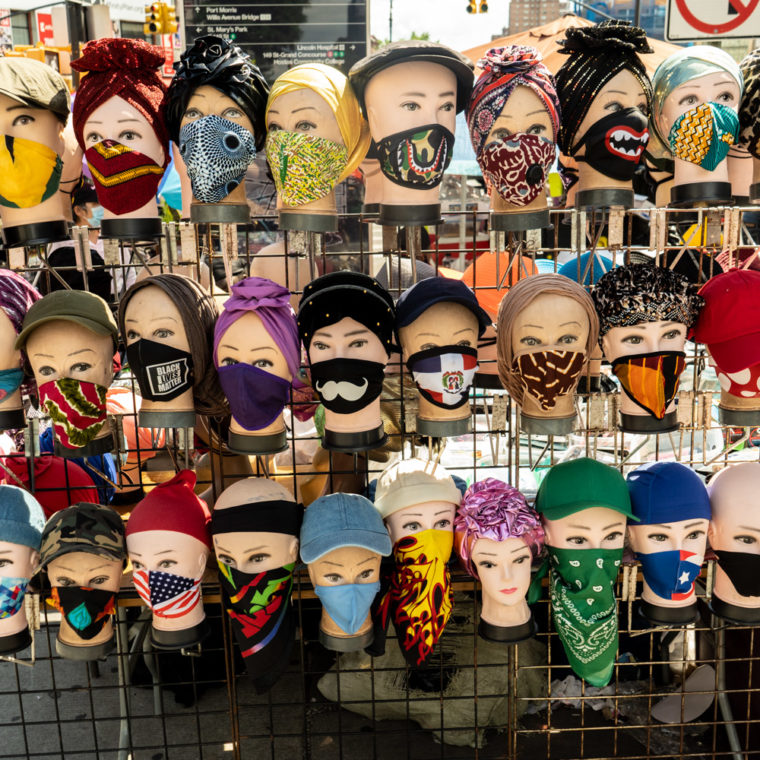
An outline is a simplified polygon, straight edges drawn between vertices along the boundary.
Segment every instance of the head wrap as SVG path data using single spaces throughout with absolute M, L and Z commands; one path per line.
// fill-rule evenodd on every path
M 671 270 L 649 264 L 632 264 L 618 267 L 603 275 L 595 286 L 592 295 L 600 323 L 599 340 L 612 328 L 659 321 L 675 321 L 690 327 L 695 323 L 704 303 L 703 298 L 698 293 L 698 286 L 690 282 L 686 277 Z
M 196 89 L 205 85 L 212 86 L 233 100 L 250 120 L 254 130 L 253 134 L 257 150 L 262 149 L 266 136 L 264 110 L 269 89 L 264 77 L 249 55 L 239 47 L 226 40 L 213 36 L 204 36 L 196 39 L 193 45 L 184 52 L 175 66 L 176 72 L 167 92 L 166 119 L 171 139 L 177 144 L 179 137 L 180 125 L 188 104 Z
M 738 64 L 743 77 L 744 90 L 739 109 L 740 130 L 739 145 L 746 148 L 756 158 L 760 158 L 760 49 L 754 49 Z
M 524 391 L 524 386 L 520 377 L 513 367 L 514 353 L 512 347 L 512 330 L 517 316 L 536 298 L 541 295 L 550 294 L 572 298 L 582 305 L 589 320 L 589 333 L 585 348 L 586 356 L 590 355 L 596 343 L 598 334 L 598 320 L 593 301 L 583 287 L 569 278 L 558 274 L 536 274 L 521 280 L 513 285 L 501 301 L 497 319 L 497 369 L 500 380 L 517 404 L 521 403 Z
M 11 322 L 17 335 L 21 330 L 24 318 L 31 305 L 41 298 L 41 294 L 25 279 L 17 273 L 5 268 L 0 268 L 0 307 Z
M 692 519 L 711 519 L 711 508 L 707 490 L 702 478 L 692 469 L 675 461 L 648 462 L 629 473 L 627 479 L 633 513 L 639 520 L 641 525 L 665 524 Z
M 646 96 L 648 108 L 651 107 L 652 89 L 645 67 L 638 54 L 653 52 L 643 29 L 622 21 L 604 21 L 594 26 L 568 29 L 559 52 L 570 56 L 558 71 L 555 78 L 562 114 L 559 145 L 564 154 L 570 156 L 577 142 L 577 132 L 597 94 L 611 79 L 623 70 L 629 70 L 639 82 Z
M 78 144 L 84 149 L 85 141 L 83 132 L 86 121 L 97 108 L 113 97 L 120 97 L 140 112 L 151 126 L 164 149 L 164 167 L 169 163 L 168 136 L 164 115 L 166 88 L 157 70 L 164 64 L 164 56 L 161 48 L 152 46 L 142 40 L 117 38 L 104 38 L 90 42 L 84 47 L 80 58 L 71 62 L 71 67 L 80 72 L 87 72 L 87 76 L 83 77 L 77 90 L 73 108 L 73 125 Z
M 656 69 L 652 78 L 653 97 L 650 124 L 654 132 L 664 145 L 668 145 L 668 127 L 662 123 L 662 108 L 668 96 L 678 87 L 691 80 L 714 73 L 725 71 L 735 79 L 742 92 L 743 86 L 742 71 L 729 53 L 712 45 L 696 45 L 681 49 L 664 60 Z
M 300 345 L 295 315 L 290 303 L 290 291 L 268 279 L 256 277 L 249 277 L 232 286 L 232 294 L 226 301 L 214 328 L 213 358 L 215 366 L 218 366 L 217 350 L 221 338 L 228 328 L 246 313 L 255 312 L 261 320 L 266 330 L 278 346 L 287 363 L 290 374 L 295 379 L 298 375 L 300 364 Z
M 533 47 L 515 45 L 502 48 L 491 48 L 477 64 L 482 72 L 473 89 L 466 113 L 470 136 L 474 151 L 478 154 L 486 142 L 493 125 L 502 112 L 511 94 L 518 85 L 529 87 L 539 98 L 551 118 L 555 140 L 558 136 L 560 123 L 560 107 L 553 76 L 543 63 L 541 53 Z
M 477 578 L 477 572 L 472 564 L 471 551 L 474 544 L 478 539 L 485 538 L 500 542 L 510 538 L 521 538 L 530 549 L 534 557 L 540 553 L 544 542 L 544 532 L 536 512 L 527 505 L 525 498 L 518 489 L 494 478 L 487 478 L 469 487 L 458 509 L 454 524 L 456 548 L 465 569 L 471 575 Z
M 335 117 L 348 154 L 348 163 L 337 181 L 339 182 L 349 177 L 364 159 L 370 144 L 370 136 L 368 124 L 363 117 L 357 100 L 346 76 L 336 69 L 326 65 L 314 63 L 295 66 L 276 79 L 272 86 L 266 106 L 265 118 L 277 96 L 303 89 L 311 89 L 322 97 L 330 107 Z

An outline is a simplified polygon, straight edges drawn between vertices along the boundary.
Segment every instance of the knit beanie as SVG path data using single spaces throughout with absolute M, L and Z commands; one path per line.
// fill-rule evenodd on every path
M 25 490 L 12 485 L 0 485 L 0 541 L 28 547 L 39 552 L 45 520 L 43 509 L 35 498 Z
M 739 145 L 746 148 L 755 158 L 760 158 L 760 49 L 754 49 L 739 64 L 744 80 L 744 90 L 739 109 L 740 132 L 739 137 Z

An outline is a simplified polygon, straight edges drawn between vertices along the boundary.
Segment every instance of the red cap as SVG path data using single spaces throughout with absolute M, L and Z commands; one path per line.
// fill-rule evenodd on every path
M 126 525 L 126 536 L 145 531 L 160 530 L 174 531 L 194 537 L 211 548 L 211 541 L 208 529 L 210 515 L 207 505 L 195 494 L 196 474 L 189 470 L 182 470 L 170 480 L 155 487 L 134 507 Z
M 736 372 L 760 362 L 760 271 L 733 269 L 727 272 L 716 275 L 706 282 L 699 291 L 705 302 L 692 335 L 696 341 L 706 344 L 719 369 L 728 373 Z

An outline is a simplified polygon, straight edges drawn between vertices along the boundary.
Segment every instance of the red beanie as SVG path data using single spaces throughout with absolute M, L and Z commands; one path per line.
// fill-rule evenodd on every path
M 170 480 L 155 487 L 134 507 L 126 524 L 126 536 L 145 531 L 164 530 L 179 532 L 197 539 L 211 548 L 211 541 L 208 529 L 210 517 L 207 505 L 195 494 L 196 474 L 190 470 L 182 470 Z
M 121 38 L 104 38 L 90 42 L 83 48 L 81 56 L 71 63 L 71 67 L 80 72 L 87 72 L 87 76 L 83 77 L 76 92 L 72 114 L 75 134 L 80 147 L 85 150 L 83 127 L 93 111 L 112 97 L 119 96 L 142 113 L 154 130 L 165 151 L 165 166 L 169 159 L 169 139 L 164 117 L 166 87 L 157 70 L 165 63 L 162 50 L 142 40 Z

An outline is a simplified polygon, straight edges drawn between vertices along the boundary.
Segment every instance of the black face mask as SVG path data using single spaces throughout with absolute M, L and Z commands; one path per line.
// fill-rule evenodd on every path
M 89 640 L 98 635 L 109 620 L 115 609 L 115 592 L 85 587 L 70 586 L 72 587 L 53 587 L 51 594 L 51 602 L 56 609 L 61 612 L 66 621 L 81 639 Z
M 647 117 L 636 107 L 630 107 L 608 115 L 592 125 L 574 148 L 573 155 L 576 161 L 585 162 L 592 168 L 606 176 L 619 181 L 631 181 L 649 140 L 648 123 Z M 586 147 L 585 156 L 574 155 L 584 144 Z
M 383 138 L 375 143 L 378 157 L 383 174 L 394 183 L 404 187 L 421 190 L 435 188 L 441 183 L 444 172 L 451 162 L 455 135 L 446 128 L 437 124 L 429 124 L 405 130 Z
M 321 402 L 327 410 L 340 414 L 351 414 L 364 408 L 381 395 L 384 376 L 384 365 L 377 362 L 353 359 L 336 358 L 316 363 L 310 365 L 312 384 Z
M 718 566 L 726 574 L 738 593 L 742 596 L 760 597 L 760 555 L 738 552 L 733 552 L 721 550 L 713 550 L 718 557 Z
M 165 402 L 175 399 L 193 387 L 193 360 L 191 354 L 168 345 L 145 339 L 141 339 L 127 346 L 126 352 L 130 368 L 136 377 L 142 398 L 150 401 Z

